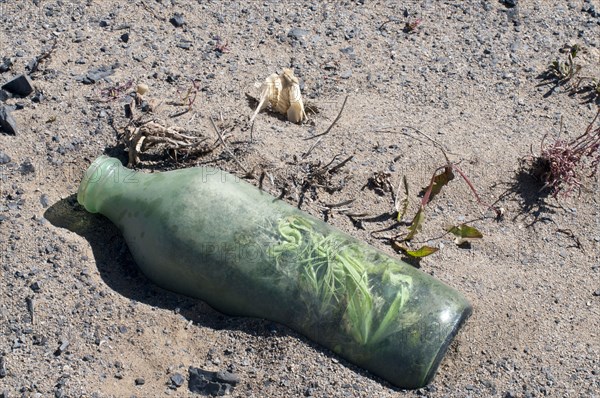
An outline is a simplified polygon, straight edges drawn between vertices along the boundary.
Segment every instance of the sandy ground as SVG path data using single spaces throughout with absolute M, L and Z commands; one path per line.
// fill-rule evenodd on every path
M 12 112 L 19 130 L 16 135 L 0 134 L 0 149 L 5 156 L 0 168 L 0 397 L 110 397 L 193 396 L 186 384 L 175 388 L 171 379 L 177 373 L 187 379 L 189 366 L 237 372 L 241 379 L 232 396 L 267 397 L 595 397 L 600 396 L 600 201 L 597 178 L 588 178 L 580 195 L 557 199 L 539 194 L 535 181 L 518 173 L 520 159 L 538 151 L 545 134 L 573 137 L 583 132 L 596 113 L 596 105 L 553 85 L 538 87 L 540 75 L 566 45 L 579 44 L 586 49 L 577 59 L 583 75 L 600 77 L 600 18 L 588 8 L 600 9 L 598 1 L 522 1 L 513 9 L 498 1 L 374 1 L 316 2 L 269 1 L 237 3 L 214 1 L 0 1 L 0 57 L 12 58 L 12 67 L 0 75 L 1 82 L 25 72 L 28 62 L 56 45 L 31 76 L 37 94 L 6 100 L 6 105 L 23 107 Z M 335 356 L 285 327 L 260 320 L 232 318 L 217 313 L 204 303 L 159 289 L 140 275 L 119 231 L 106 218 L 85 213 L 73 197 L 88 163 L 104 152 L 127 162 L 127 153 L 119 137 L 127 125 L 122 106 L 137 83 L 149 85 L 148 97 L 163 101 L 155 115 L 198 136 L 216 139 L 208 118 L 215 119 L 239 161 L 256 174 L 247 180 L 257 186 L 264 171 L 263 189 L 296 206 L 302 198 L 302 209 L 399 258 L 388 241 L 374 238 L 370 232 L 393 225 L 394 204 L 389 193 L 367 183 L 377 174 L 396 188 L 405 175 L 411 190 L 410 215 L 416 211 L 418 192 L 445 161 L 438 150 L 411 129 L 416 128 L 436 140 L 467 175 L 485 201 L 505 208 L 504 219 L 484 218 L 467 185 L 455 178 L 432 203 L 421 239 L 442 250 L 415 265 L 467 295 L 475 311 L 454 342 L 431 385 L 417 391 L 402 391 Z M 259 114 L 252 133 L 246 123 L 253 110 L 245 94 L 258 95 L 254 83 L 287 66 L 301 79 L 305 99 L 320 110 L 300 126 L 268 112 Z M 158 150 L 141 156 L 140 170 L 163 170 L 209 164 L 242 176 L 239 166 L 221 146 L 201 156 L 184 158 Z M 473 223 L 485 236 L 464 249 L 445 236 L 439 239 L 445 225 L 480 218 Z M 310 168 L 351 157 L 323 187 L 308 179 Z M 196 80 L 197 95 L 189 113 L 170 118 L 185 108 L 167 104 L 183 98 Z M 302 157 L 316 140 L 305 140 L 326 130 L 337 116 L 346 95 L 349 99 L 339 121 L 306 158 Z M 91 85 L 81 81 L 90 69 L 113 66 L 114 74 Z M 323 206 L 350 200 L 352 217 Z M 186 23 L 177 28 L 168 20 L 179 12 Z M 404 32 L 405 23 L 422 20 L 414 32 Z M 111 94 L 110 87 L 132 85 Z

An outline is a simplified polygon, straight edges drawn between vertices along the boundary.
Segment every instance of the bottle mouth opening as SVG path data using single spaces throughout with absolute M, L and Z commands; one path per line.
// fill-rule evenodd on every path
M 85 172 L 77 192 L 77 202 L 90 212 L 95 213 L 96 209 L 93 207 L 88 199 L 93 186 L 113 173 L 114 167 L 106 167 L 109 163 L 118 162 L 118 160 L 105 155 L 102 155 L 95 159 Z

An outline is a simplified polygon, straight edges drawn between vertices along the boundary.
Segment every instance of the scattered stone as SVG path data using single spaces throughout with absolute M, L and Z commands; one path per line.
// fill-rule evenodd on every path
M 340 49 L 340 53 L 341 52 L 345 54 L 349 55 L 354 53 L 354 48 L 350 46 L 351 47 L 347 47 Z
M 582 11 L 588 13 L 590 16 L 595 17 L 600 17 L 600 11 L 597 11 L 595 7 L 591 2 L 587 1 L 582 7 Z
M 6 106 L 0 106 L 0 131 L 7 134 L 12 135 L 16 135 L 18 130 L 17 129 L 16 123 L 10 112 L 9 108 Z
M 31 98 L 32 102 L 36 103 L 40 103 L 44 98 L 43 92 L 37 91 L 35 95 Z
M 129 33 L 125 33 L 120 36 L 120 40 L 125 43 L 129 43 L 128 42 L 130 38 L 130 34 Z
M 141 94 L 139 95 L 144 95 L 149 91 L 149 87 L 148 85 L 144 83 L 141 83 L 136 86 L 136 93 Z
M 175 45 L 179 48 L 183 48 L 182 49 L 188 50 L 192 47 L 192 43 L 191 42 L 186 40 L 182 40 L 182 41 Z
M 7 372 L 5 360 L 3 356 L 0 356 L 0 378 L 4 378 L 7 374 Z
M 223 383 L 231 384 L 232 386 L 236 386 L 241 380 L 239 375 L 238 374 L 227 371 L 220 371 L 216 373 L 216 381 Z
M 10 70 L 13 64 L 12 59 L 3 56 L 2 61 L 0 64 L 0 73 L 2 73 L 6 72 Z
M 112 75 L 117 67 L 117 64 L 112 66 L 103 66 L 96 68 L 90 69 L 84 77 L 80 77 L 78 80 L 82 81 L 82 83 L 87 84 L 93 84 Z
M 128 103 L 124 104 L 124 109 L 125 117 L 130 119 L 133 118 L 134 112 L 135 107 L 131 104 L 133 103 Z
M 42 285 L 41 282 L 37 281 L 30 285 L 30 287 L 34 292 L 38 293 L 41 289 Z
M 169 20 L 173 26 L 178 27 L 176 28 L 181 27 L 186 23 L 183 15 L 179 13 L 175 13 L 172 18 Z
M 40 346 L 44 346 L 46 345 L 48 340 L 46 336 L 35 334 L 37 335 L 33 335 L 32 342 L 33 345 Z
M 593 292 L 593 296 L 600 297 L 600 289 L 597 290 Z
M 22 175 L 25 175 L 30 174 L 35 172 L 35 168 L 33 164 L 32 164 L 30 160 L 26 160 L 20 165 L 20 169 L 19 169 Z
M 353 70 L 349 69 L 341 73 L 340 76 L 343 79 L 349 79 L 352 75 L 352 71 Z
M 296 40 L 300 40 L 309 33 L 309 31 L 304 29 L 297 28 L 293 28 L 295 29 L 290 30 L 287 35 L 289 37 Z
M 21 74 L 4 84 L 1 88 L 14 95 L 19 95 L 17 96 L 25 97 L 33 92 L 33 87 L 32 83 L 30 79 L 27 75 Z
M 3 102 L 12 97 L 11 94 L 4 90 L 0 89 L 0 102 Z
M 185 380 L 184 376 L 179 373 L 175 373 L 170 376 L 171 386 L 173 386 L 175 388 L 181 387 L 184 384 Z
M 49 207 L 50 203 L 50 202 L 49 198 L 47 194 L 42 194 L 40 197 L 40 204 L 45 208 Z
M 55 356 L 59 356 L 60 355 L 66 351 L 70 343 L 68 340 L 62 340 L 60 345 L 54 353 Z
M 144 385 L 145 383 L 145 379 L 141 378 L 136 378 L 135 381 L 135 385 L 137 386 Z
M 0 165 L 5 164 L 11 162 L 11 159 L 6 153 L 1 150 L 0 151 Z
M 236 374 L 229 372 L 216 372 L 206 371 L 199 368 L 189 367 L 189 380 L 188 387 L 191 392 L 208 395 L 221 396 L 230 394 L 233 387 L 240 382 L 240 377 Z
M 518 0 L 501 0 L 501 3 L 507 7 L 508 8 L 512 8 L 517 6 Z
M 104 19 L 99 22 L 99 26 L 105 28 L 103 27 L 108 27 L 110 25 L 110 21 L 109 21 L 105 19 Z

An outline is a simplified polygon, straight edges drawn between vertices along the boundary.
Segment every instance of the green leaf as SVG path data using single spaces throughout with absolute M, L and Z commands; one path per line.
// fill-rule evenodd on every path
M 403 176 L 402 182 L 404 189 L 404 197 L 401 203 L 401 209 L 397 200 L 396 203 L 396 209 L 398 213 L 397 220 L 399 223 L 405 215 L 408 208 L 409 202 L 409 192 L 408 183 L 406 177 L 407 176 Z M 398 193 L 395 195 L 398 196 Z
M 422 258 L 430 255 L 438 251 L 440 249 L 426 245 L 416 250 L 411 250 L 406 246 L 398 242 L 393 242 L 393 246 L 401 251 L 405 254 L 411 257 L 416 258 Z
M 470 226 L 466 224 L 461 224 L 457 226 L 451 226 L 446 230 L 456 236 L 455 241 L 456 244 L 459 245 L 471 239 L 476 239 L 483 238 L 482 233 L 475 228 Z
M 438 251 L 439 249 L 434 247 L 428 246 L 423 246 L 417 250 L 412 251 L 407 249 L 404 253 L 411 257 L 420 258 L 422 258 L 430 255 Z
M 405 241 L 410 240 L 422 229 L 423 223 L 425 219 L 424 210 L 422 206 L 415 215 L 410 226 L 409 227 L 409 232 L 404 239 Z

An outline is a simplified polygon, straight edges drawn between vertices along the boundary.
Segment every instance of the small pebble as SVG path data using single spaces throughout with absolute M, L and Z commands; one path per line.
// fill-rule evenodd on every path
M 0 378 L 4 378 L 7 374 L 7 372 L 5 360 L 3 356 L 0 356 Z
M 63 340 L 60 345 L 54 353 L 55 356 L 59 356 L 60 355 L 66 351 L 70 344 L 71 343 L 67 340 Z
M 178 13 L 177 13 L 173 15 L 169 21 L 170 21 L 173 26 L 177 27 L 181 27 L 186 23 L 184 18 L 182 14 Z
M 352 71 L 353 70 L 349 69 L 341 73 L 340 76 L 343 79 L 349 79 L 352 75 Z
M 40 204 L 45 208 L 49 207 L 50 203 L 50 201 L 48 197 L 48 195 L 44 194 L 43 193 L 40 197 Z
M 184 384 L 185 380 L 185 378 L 179 373 L 174 373 L 174 374 L 170 376 L 170 380 L 173 386 L 178 387 L 182 386 Z
M 16 122 L 12 116 L 10 111 L 7 106 L 0 106 L 0 132 L 2 132 L 11 135 L 16 135 L 18 131 L 17 127 Z
M 301 39 L 309 33 L 307 30 L 298 28 L 294 28 L 288 32 L 287 36 L 296 40 L 300 40 Z
M 139 386 L 140 385 L 144 385 L 145 383 L 145 379 L 141 378 L 136 378 L 135 381 L 135 385 Z
M 11 158 L 4 152 L 0 150 L 0 165 L 4 164 L 9 163 L 11 162 Z
M 34 292 L 38 293 L 41 289 L 41 282 L 37 281 L 30 285 L 30 287 Z
M 141 95 L 145 95 L 149 90 L 149 86 L 147 84 L 141 83 L 136 86 L 136 92 Z

